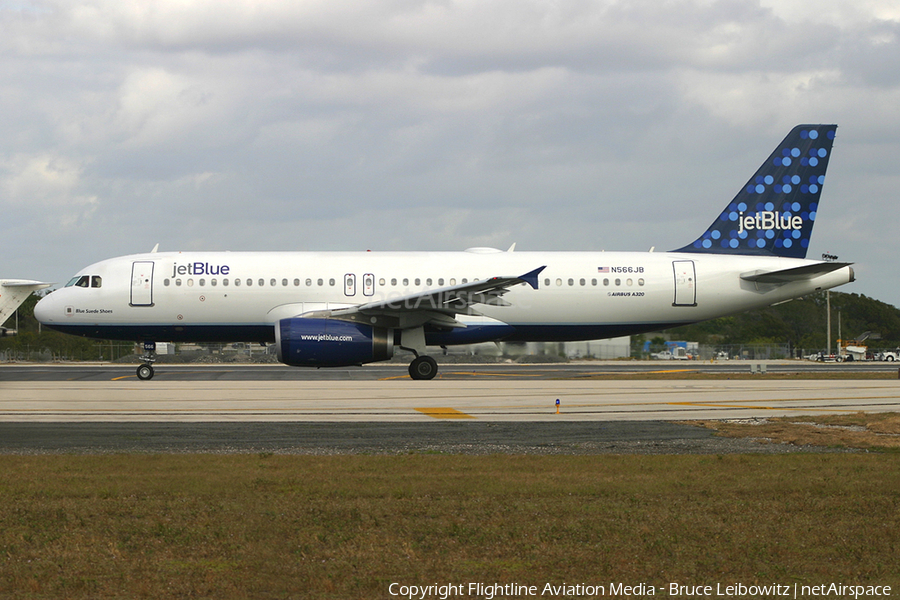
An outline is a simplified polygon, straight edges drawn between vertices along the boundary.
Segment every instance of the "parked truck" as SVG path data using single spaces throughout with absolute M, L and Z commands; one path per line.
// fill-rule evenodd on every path
M 840 352 L 840 356 L 842 360 L 847 362 L 871 360 L 872 356 L 868 353 L 868 347 L 863 343 L 872 336 L 872 332 L 867 331 L 853 340 L 839 340 L 841 348 Z M 876 335 L 873 339 L 880 339 L 880 335 Z

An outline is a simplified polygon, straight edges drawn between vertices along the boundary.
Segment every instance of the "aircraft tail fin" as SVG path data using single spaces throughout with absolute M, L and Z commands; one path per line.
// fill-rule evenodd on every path
M 674 252 L 778 256 L 805 259 L 837 127 L 832 125 L 798 125 L 789 133 L 713 223 L 696 241 Z
M 35 281 L 25 280 L 0 280 L 0 326 L 12 315 L 15 311 L 34 291 L 48 287 L 53 284 Z M 0 332 L 5 331 L 0 327 Z

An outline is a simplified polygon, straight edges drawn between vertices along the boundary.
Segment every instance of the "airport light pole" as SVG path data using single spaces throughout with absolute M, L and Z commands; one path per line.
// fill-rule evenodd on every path
M 830 294 L 830 290 L 826 290 L 827 330 L 827 354 L 831 355 L 831 315 Z M 829 262 L 833 262 L 838 260 L 838 256 L 827 253 L 822 253 L 822 260 Z

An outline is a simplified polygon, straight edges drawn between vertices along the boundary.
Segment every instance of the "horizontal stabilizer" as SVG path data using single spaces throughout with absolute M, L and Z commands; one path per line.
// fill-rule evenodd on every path
M 778 284 L 790 283 L 794 281 L 809 280 L 814 278 L 840 269 L 849 266 L 854 263 L 836 262 L 824 262 L 811 265 L 775 271 L 755 271 L 742 274 L 740 278 L 746 281 L 757 283 Z

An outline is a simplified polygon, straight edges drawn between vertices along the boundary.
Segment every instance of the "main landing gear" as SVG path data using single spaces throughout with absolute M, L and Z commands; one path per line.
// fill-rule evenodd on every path
M 139 380 L 147 380 L 152 379 L 155 373 L 152 363 L 156 361 L 156 346 L 155 342 L 144 342 L 143 345 L 144 353 L 140 359 L 144 362 L 137 368 L 136 373 Z
M 434 378 L 438 371 L 438 366 L 436 362 L 431 356 L 417 356 L 411 363 L 409 367 L 409 373 L 411 378 L 415 380 L 429 380 Z
M 435 360 L 429 356 L 425 355 L 426 347 L 424 331 L 424 327 L 418 327 L 402 330 L 400 347 L 413 353 L 416 357 L 411 363 L 409 367 L 409 374 L 412 379 L 417 380 L 429 380 L 434 378 L 437 374 L 438 370 L 438 366 Z

